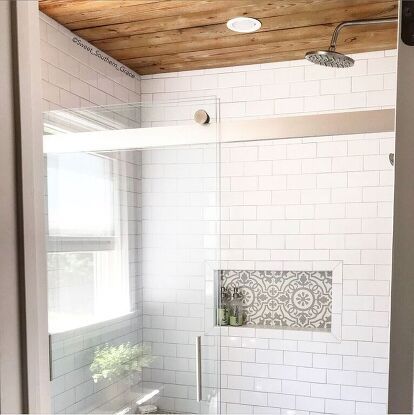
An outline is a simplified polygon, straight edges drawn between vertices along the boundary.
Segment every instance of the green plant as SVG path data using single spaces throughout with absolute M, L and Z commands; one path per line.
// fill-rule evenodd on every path
M 111 381 L 126 376 L 135 372 L 141 372 L 143 367 L 148 366 L 153 360 L 148 347 L 141 345 L 131 345 L 129 342 L 118 346 L 110 346 L 107 344 L 103 347 L 98 347 L 95 352 L 93 361 L 90 368 L 94 382 L 107 379 Z

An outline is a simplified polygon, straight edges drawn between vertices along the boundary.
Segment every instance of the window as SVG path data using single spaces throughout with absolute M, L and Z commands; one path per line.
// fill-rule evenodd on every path
M 74 154 L 52 154 L 47 157 L 48 236 L 49 329 L 51 333 L 66 331 L 124 315 L 130 312 L 130 297 L 129 293 L 127 233 L 123 229 L 121 202 L 121 178 L 118 171 L 119 161 L 103 155 L 83 153 Z

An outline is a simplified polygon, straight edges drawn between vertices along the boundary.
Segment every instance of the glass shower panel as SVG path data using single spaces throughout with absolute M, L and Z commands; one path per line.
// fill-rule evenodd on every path
M 222 407 L 224 413 L 297 413 L 387 413 L 388 362 L 394 174 L 389 155 L 394 152 L 394 133 L 378 133 L 224 143 L 222 150 L 222 268 L 217 281 L 234 298 L 235 289 L 242 293 L 242 321 L 233 320 L 240 327 L 222 326 L 222 365 L 240 371 L 237 378 L 223 371 L 222 392 L 227 398 Z M 229 316 L 237 316 L 237 303 L 231 300 Z
M 158 412 L 218 413 L 219 387 L 219 333 L 215 325 L 214 271 L 220 258 L 218 192 L 218 168 L 219 146 L 216 141 L 217 103 L 214 98 L 154 104 L 138 104 L 52 112 L 45 114 L 45 159 L 48 259 L 49 324 L 53 412 L 58 413 L 121 413 Z M 197 109 L 207 110 L 211 125 L 200 126 L 191 119 Z M 122 138 L 132 131 L 134 138 L 126 145 Z M 89 148 L 74 151 L 78 139 Z M 98 140 L 87 141 L 98 131 Z M 101 137 L 107 140 L 103 149 Z
M 143 150 L 142 155 L 142 184 L 143 188 L 142 211 L 142 266 L 144 289 L 144 340 L 152 343 L 153 354 L 157 356 L 149 367 L 144 370 L 144 387 L 150 390 L 161 390 L 157 401 L 160 408 L 181 413 L 215 413 L 217 409 L 217 338 L 214 331 L 214 300 L 211 288 L 214 274 L 213 266 L 217 259 L 217 238 L 216 149 L 210 145 L 193 145 Z M 201 385 L 197 385 L 197 361 L 195 352 L 196 338 L 201 335 L 202 352 Z M 198 386 L 202 387 L 203 398 L 201 404 L 196 399 Z

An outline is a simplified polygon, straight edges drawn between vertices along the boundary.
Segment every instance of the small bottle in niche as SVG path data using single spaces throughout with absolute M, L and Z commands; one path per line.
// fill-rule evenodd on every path
M 221 291 L 220 306 L 218 310 L 218 315 L 219 325 L 224 326 L 228 325 L 229 323 L 229 299 L 230 295 L 226 287 L 221 287 Z
M 242 295 L 239 290 L 239 287 L 234 287 L 234 290 L 231 303 L 230 310 L 230 325 L 233 326 L 241 326 L 243 323 L 244 315 L 243 310 Z

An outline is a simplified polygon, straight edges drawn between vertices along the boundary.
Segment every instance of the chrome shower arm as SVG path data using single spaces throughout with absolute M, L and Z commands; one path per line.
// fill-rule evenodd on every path
M 369 24 L 374 24 L 391 23 L 398 22 L 398 17 L 392 17 L 388 18 L 370 19 L 360 20 L 348 21 L 340 23 L 335 29 L 332 36 L 331 43 L 329 49 L 329 51 L 335 51 L 336 47 L 336 43 L 340 32 L 342 28 L 350 26 L 353 26 Z

